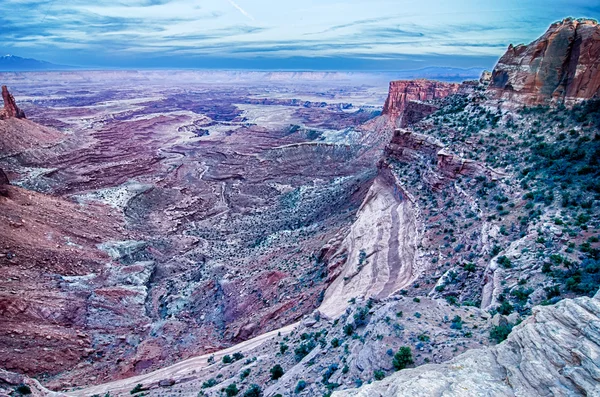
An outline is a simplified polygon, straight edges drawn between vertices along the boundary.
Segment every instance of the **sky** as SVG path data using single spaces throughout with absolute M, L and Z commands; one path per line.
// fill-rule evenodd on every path
M 600 18 L 600 0 L 505 0 L 496 2 L 479 0 L 444 1 L 424 0 L 170 0 L 0 0 L 0 49 L 2 53 L 43 60 L 58 64 L 100 68 L 229 68 L 258 69 L 390 70 L 417 69 L 430 66 L 471 67 L 491 68 L 509 44 L 528 43 L 540 36 L 551 23 L 568 16 Z

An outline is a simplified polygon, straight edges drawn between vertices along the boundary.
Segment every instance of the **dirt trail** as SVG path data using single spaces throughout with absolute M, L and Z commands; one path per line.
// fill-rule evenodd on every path
M 214 356 L 216 363 L 220 362 L 223 356 L 237 352 L 245 353 L 254 349 L 266 341 L 278 336 L 278 334 L 284 336 L 290 333 L 298 324 L 295 323 L 259 336 L 226 349 L 217 352 L 188 359 L 168 367 L 145 374 L 95 386 L 65 393 L 70 396 L 91 396 L 96 394 L 102 396 L 109 391 L 111 396 L 126 395 L 138 384 L 142 384 L 146 387 L 150 386 L 164 379 L 172 379 L 177 380 L 192 377 L 216 364 L 209 364 L 208 361 L 209 357 Z

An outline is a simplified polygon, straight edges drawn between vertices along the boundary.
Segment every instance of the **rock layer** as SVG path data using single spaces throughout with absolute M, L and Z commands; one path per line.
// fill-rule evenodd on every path
M 2 86 L 2 96 L 4 103 L 4 109 L 0 113 L 0 120 L 11 118 L 26 118 L 25 113 L 18 107 L 14 98 L 8 90 L 6 86 Z
M 421 103 L 437 99 L 441 99 L 458 92 L 460 84 L 426 80 L 422 80 L 400 81 L 394 81 L 390 83 L 389 94 L 383 109 L 382 114 L 390 116 L 397 119 L 400 126 L 404 126 L 418 121 L 437 110 L 437 106 Z
M 529 105 L 534 105 L 552 102 L 569 102 L 596 97 L 600 94 L 600 26 L 596 21 L 579 19 L 566 19 L 551 25 L 543 36 L 528 45 L 509 46 L 508 50 L 500 59 L 493 72 L 489 89 L 500 98 L 512 100 Z
M 600 355 L 600 300 L 598 294 L 594 299 L 588 298 L 566 299 L 553 306 L 537 307 L 532 316 L 515 328 L 506 341 L 494 347 L 469 351 L 444 364 L 427 365 L 399 372 L 383 380 L 355 390 L 340 391 L 332 394 L 337 397 L 436 396 L 475 396 L 483 395 L 506 396 L 591 396 L 600 395 L 600 367 L 598 359 Z

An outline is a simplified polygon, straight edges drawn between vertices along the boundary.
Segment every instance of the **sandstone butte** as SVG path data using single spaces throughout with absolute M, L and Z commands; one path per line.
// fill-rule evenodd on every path
M 15 102 L 14 98 L 9 92 L 6 86 L 2 86 L 2 95 L 4 103 L 4 109 L 0 113 L 0 120 L 11 118 L 25 118 L 25 115 L 23 111 L 19 109 Z M 1 168 L 0 171 L 0 195 L 7 195 L 7 190 L 5 186 L 10 184 L 9 180 L 7 176 Z
M 566 102 L 567 104 L 600 96 L 600 25 L 595 20 L 567 18 L 550 26 L 546 33 L 528 45 L 510 45 L 507 51 L 500 59 L 493 72 L 489 90 L 499 98 L 516 102 L 521 104 L 532 105 L 546 104 L 552 102 Z

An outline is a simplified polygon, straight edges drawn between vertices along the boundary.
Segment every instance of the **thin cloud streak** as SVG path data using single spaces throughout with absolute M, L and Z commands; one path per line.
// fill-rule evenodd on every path
M 241 7 L 236 3 L 232 0 L 228 0 L 229 3 L 247 18 L 254 22 L 255 20 L 255 18 Z

